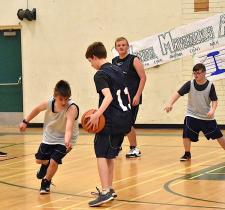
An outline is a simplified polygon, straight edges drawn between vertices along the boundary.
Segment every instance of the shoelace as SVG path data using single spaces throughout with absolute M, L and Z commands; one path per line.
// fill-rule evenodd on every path
M 99 196 L 101 193 L 100 189 L 97 187 L 96 188 L 97 192 L 91 192 L 91 195 Z

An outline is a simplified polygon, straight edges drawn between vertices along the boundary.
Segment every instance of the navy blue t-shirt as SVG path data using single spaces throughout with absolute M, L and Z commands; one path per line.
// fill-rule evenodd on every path
M 140 80 L 140 78 L 133 64 L 134 60 L 137 56 L 129 54 L 125 57 L 126 58 L 120 59 L 118 55 L 117 57 L 113 58 L 112 63 L 117 66 L 120 67 L 125 76 L 127 86 L 128 86 L 129 91 L 132 101 L 136 94 L 139 86 Z M 142 95 L 141 95 L 139 104 L 143 103 L 142 102 Z
M 128 107 L 129 102 L 128 97 L 128 95 L 124 93 L 125 85 L 124 86 L 125 81 L 124 76 L 117 67 L 109 63 L 106 63 L 102 65 L 100 70 L 96 72 L 94 76 L 94 80 L 96 88 L 96 90 L 99 95 L 99 108 L 104 98 L 104 94 L 103 96 L 102 90 L 105 88 L 109 88 L 113 99 L 112 101 L 106 110 L 105 109 L 104 115 L 106 119 L 106 123 L 105 127 L 101 133 L 110 134 L 112 133 L 112 127 L 116 127 L 112 124 L 114 123 L 112 119 L 115 114 L 122 112 L 124 112 L 123 107 L 123 106 Z M 117 119 L 123 121 L 123 119 Z

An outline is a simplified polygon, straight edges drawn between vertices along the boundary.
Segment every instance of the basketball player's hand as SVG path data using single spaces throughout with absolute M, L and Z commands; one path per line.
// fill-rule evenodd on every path
M 214 112 L 215 111 L 211 110 L 207 113 L 208 118 L 213 118 Z
M 137 106 L 139 104 L 140 100 L 140 96 L 135 95 L 132 102 L 132 106 Z
M 66 141 L 68 140 L 65 140 L 65 145 L 67 149 L 66 151 L 67 153 L 71 151 L 72 149 L 72 144 L 70 140 Z
M 24 132 L 26 130 L 27 126 L 28 125 L 22 122 L 21 124 L 20 122 L 19 128 L 20 132 Z
M 173 109 L 172 105 L 166 105 L 164 109 L 168 114 L 170 111 L 172 111 L 172 107 Z
M 98 127 L 99 120 L 99 116 L 95 113 L 91 115 L 90 115 L 88 123 L 87 122 L 88 129 L 89 129 L 93 128 L 91 129 L 96 130 Z

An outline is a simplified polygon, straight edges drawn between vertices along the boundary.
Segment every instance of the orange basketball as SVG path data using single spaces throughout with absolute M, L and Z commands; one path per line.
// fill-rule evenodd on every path
M 98 128 L 94 130 L 93 131 L 93 127 L 88 129 L 87 124 L 89 120 L 89 116 L 97 111 L 95 109 L 91 109 L 87 111 L 82 115 L 81 122 L 82 126 L 84 130 L 90 133 L 97 133 L 101 131 L 105 126 L 105 119 L 104 115 L 102 115 L 99 117 Z

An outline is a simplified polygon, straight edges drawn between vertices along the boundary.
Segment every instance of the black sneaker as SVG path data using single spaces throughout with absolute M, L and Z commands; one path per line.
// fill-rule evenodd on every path
M 95 200 L 91 201 L 88 203 L 90 207 L 100 206 L 101 205 L 114 199 L 111 193 L 109 192 L 108 192 L 105 194 L 100 193 L 99 195 Z
M 42 164 L 39 170 L 36 175 L 38 179 L 43 179 L 45 177 L 48 167 L 50 163 L 50 160 L 49 163 L 46 165 Z
M 7 155 L 7 153 L 3 152 L 0 151 L 0 157 L 6 157 Z
M 42 179 L 41 185 L 40 192 L 41 195 L 45 194 L 49 194 L 50 192 L 51 179 L 49 182 L 47 179 Z
M 116 198 L 117 196 L 117 195 L 114 189 L 113 190 L 111 187 L 110 192 L 113 198 Z
M 185 153 L 180 159 L 180 161 L 187 161 L 191 159 L 191 153 Z

